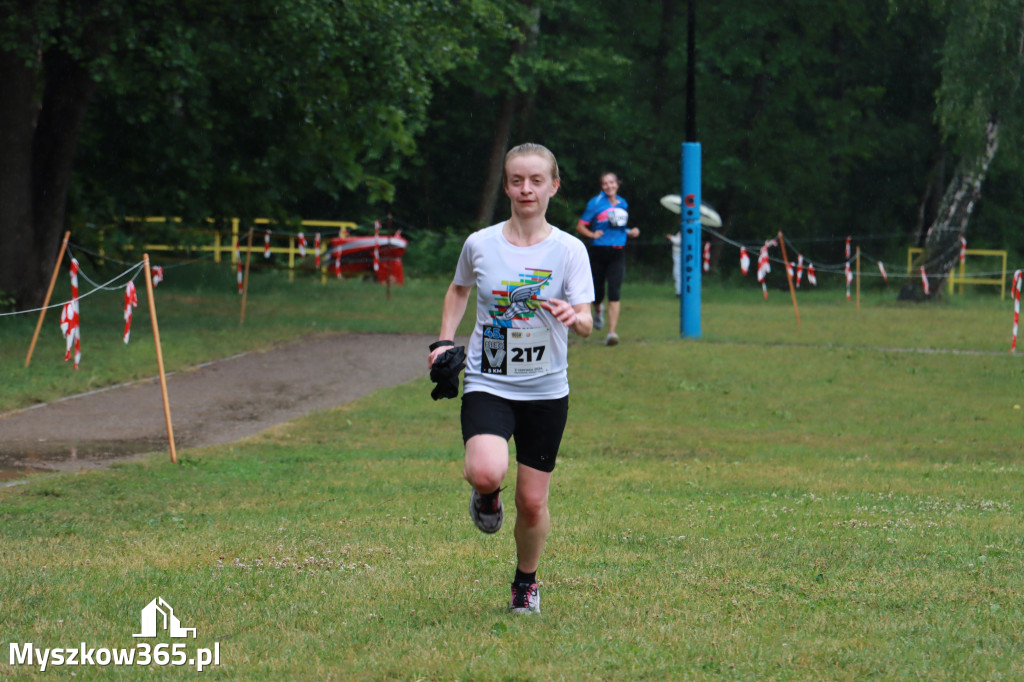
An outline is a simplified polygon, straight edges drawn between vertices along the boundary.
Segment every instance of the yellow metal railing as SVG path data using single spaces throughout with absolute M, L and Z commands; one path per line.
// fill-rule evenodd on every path
M 191 229 L 188 234 L 199 235 L 211 235 L 210 243 L 169 244 L 149 243 L 142 245 L 142 250 L 150 252 L 192 251 L 212 252 L 214 262 L 221 263 L 223 254 L 227 253 L 231 262 L 236 263 L 236 252 L 234 246 L 237 240 L 239 253 L 243 253 L 249 250 L 246 243 L 247 230 L 242 232 L 240 218 L 231 218 L 231 237 L 226 243 L 221 231 L 214 229 Z M 300 225 L 304 228 L 326 228 L 332 230 L 336 229 L 338 237 L 347 237 L 351 229 L 358 226 L 353 221 L 301 220 Z M 287 233 L 287 246 L 273 246 L 269 248 L 270 253 L 287 254 L 289 271 L 294 270 L 296 255 L 300 254 L 296 234 Z M 265 250 L 262 235 L 257 239 L 256 228 L 263 230 L 277 223 L 268 219 L 259 218 L 252 221 L 254 232 L 254 243 L 250 250 L 262 254 Z M 146 224 L 181 223 L 181 218 L 149 217 L 127 217 L 125 222 Z M 307 254 L 315 255 L 312 233 L 308 237 Z M 326 238 L 321 245 L 321 255 L 325 254 L 330 245 Z M 327 263 L 321 265 L 322 274 L 326 273 Z M 130 250 L 136 248 L 131 245 L 125 245 L 123 249 Z M 101 245 L 100 256 L 106 256 Z M 213 219 L 208 219 L 207 223 L 214 223 Z M 272 230 L 271 240 L 275 238 Z
M 959 293 L 963 293 L 963 284 L 1000 286 L 1001 298 L 1005 300 L 1007 263 L 1007 250 L 965 249 L 965 260 L 959 262 L 959 266 L 951 270 L 947 278 L 949 287 L 949 293 L 953 295 L 955 286 L 959 284 Z M 1002 276 L 998 278 L 966 277 L 966 262 L 971 256 L 988 257 L 1001 257 L 1001 272 Z M 921 247 L 912 247 L 908 249 L 907 266 L 907 273 L 911 274 L 913 257 L 924 252 Z

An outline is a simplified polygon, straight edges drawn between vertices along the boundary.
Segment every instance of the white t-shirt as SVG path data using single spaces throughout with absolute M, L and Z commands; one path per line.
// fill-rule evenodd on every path
M 568 329 L 539 303 L 550 298 L 562 299 L 573 305 L 592 302 L 595 297 L 588 255 L 585 246 L 578 238 L 552 226 L 550 234 L 540 243 L 526 247 L 513 246 L 502 234 L 503 222 L 475 232 L 468 237 L 463 247 L 453 280 L 457 286 L 477 286 L 476 318 L 467 353 L 464 392 L 485 391 L 512 400 L 548 399 L 561 398 L 569 393 L 567 374 Z

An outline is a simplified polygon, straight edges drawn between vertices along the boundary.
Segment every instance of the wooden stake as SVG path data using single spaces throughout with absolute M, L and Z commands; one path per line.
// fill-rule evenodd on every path
M 150 264 L 148 254 L 143 254 L 144 267 L 150 314 L 154 338 L 157 362 L 167 431 L 169 443 L 171 460 L 174 465 L 178 463 L 176 453 L 166 380 L 156 313 Z
M 800 319 L 793 281 L 793 277 L 786 252 L 783 236 L 781 231 L 778 231 L 778 237 L 779 243 L 781 248 L 789 287 L 798 326 L 800 325 Z
M 252 249 L 253 231 L 251 226 L 248 231 L 247 246 L 247 250 L 243 281 L 243 287 L 240 320 L 240 324 L 244 324 L 246 305 L 250 266 Z
M 861 265 L 859 244 L 856 248 L 856 310 L 860 311 L 860 287 L 861 281 L 860 277 L 861 273 L 860 269 Z
M 39 334 L 41 330 L 47 307 L 49 304 L 63 258 L 69 239 L 70 231 L 66 231 L 62 242 L 49 285 L 35 330 L 25 362 L 25 368 L 29 366 Z

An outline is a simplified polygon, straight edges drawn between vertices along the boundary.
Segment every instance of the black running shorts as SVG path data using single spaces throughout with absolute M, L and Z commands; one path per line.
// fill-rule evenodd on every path
M 464 443 L 476 435 L 489 434 L 515 440 L 517 462 L 543 472 L 553 471 L 568 414 L 568 396 L 556 399 L 519 401 L 502 398 L 486 392 L 475 391 L 462 395 L 461 420 Z
M 590 256 L 595 293 L 595 303 L 600 304 L 605 298 L 605 286 L 607 283 L 607 295 L 610 302 L 619 302 L 626 269 L 625 249 L 606 246 L 591 246 Z

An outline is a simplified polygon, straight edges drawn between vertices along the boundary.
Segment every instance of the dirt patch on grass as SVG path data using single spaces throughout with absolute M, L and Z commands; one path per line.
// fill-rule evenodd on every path
M 263 352 L 246 353 L 168 375 L 167 385 L 176 449 L 231 443 L 295 418 L 350 402 L 381 388 L 401 384 L 427 374 L 427 345 L 437 338 L 424 335 L 368 334 L 334 334 L 313 337 Z M 112 461 L 161 450 L 169 451 L 166 424 L 158 378 L 153 378 L 0 415 L 0 480 L 17 479 L 32 471 L 67 470 L 103 466 Z

